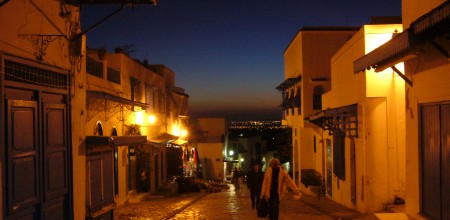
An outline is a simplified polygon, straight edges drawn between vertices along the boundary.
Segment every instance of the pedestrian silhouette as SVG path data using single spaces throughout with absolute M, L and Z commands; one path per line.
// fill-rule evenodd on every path
M 262 185 L 264 178 L 264 174 L 261 170 L 260 163 L 256 162 L 255 164 L 254 162 L 252 169 L 248 172 L 247 179 L 247 184 L 250 191 L 250 195 L 252 204 L 252 209 L 256 207 L 254 206 L 259 203 L 262 186 Z

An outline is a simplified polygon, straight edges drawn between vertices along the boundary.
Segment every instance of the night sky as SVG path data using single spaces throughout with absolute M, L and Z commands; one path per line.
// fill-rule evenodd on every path
M 125 47 L 133 58 L 141 60 L 147 59 L 150 64 L 164 64 L 176 73 L 176 86 L 182 87 L 189 96 L 189 115 L 196 117 L 225 117 L 230 120 L 281 120 L 281 93 L 274 88 L 284 80 L 283 52 L 299 29 L 304 26 L 360 26 L 369 22 L 371 16 L 401 16 L 401 0 L 381 0 L 377 1 L 363 0 L 317 0 L 313 1 L 293 0 L 194 0 L 187 1 L 175 0 L 159 0 L 157 6 L 143 5 L 128 7 L 87 33 L 87 46 L 91 48 L 105 48 L 112 53 L 116 47 Z M 118 5 L 108 6 L 82 6 L 82 28 L 86 29 L 118 8 Z

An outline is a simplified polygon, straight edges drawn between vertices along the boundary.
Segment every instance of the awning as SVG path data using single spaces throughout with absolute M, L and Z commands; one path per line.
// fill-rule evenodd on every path
M 188 141 L 179 139 L 176 140 L 171 142 L 170 143 L 170 144 L 182 146 L 188 143 Z
M 149 104 L 133 101 L 125 98 L 112 95 L 104 92 L 96 91 L 87 91 L 87 97 L 88 99 L 91 98 L 103 99 L 115 102 L 132 106 L 138 106 L 145 109 L 146 108 L 150 105 Z
M 423 43 L 428 41 L 436 46 L 434 39 L 437 36 L 450 33 L 449 26 L 450 28 L 450 1 L 445 1 L 444 3 L 419 18 L 412 23 L 409 28 L 405 30 L 383 45 L 364 56 L 354 62 L 354 72 L 357 73 L 369 68 L 373 68 L 378 72 L 395 65 L 397 63 L 415 57 L 413 53 L 414 48 Z M 448 51 L 444 51 L 444 55 L 449 56 Z M 444 50 L 438 45 L 437 44 L 438 49 Z
M 325 111 L 321 111 L 306 118 L 306 121 L 310 122 L 317 125 L 321 127 L 323 127 L 322 124 L 323 118 L 325 117 L 325 113 L 326 109 Z
M 391 40 L 367 54 L 354 62 L 354 73 L 358 73 L 367 69 L 374 68 L 377 73 L 389 67 L 394 65 L 404 58 L 412 53 L 412 44 L 410 31 L 411 30 L 407 29 L 401 33 L 394 36 Z
M 430 36 L 432 37 L 445 31 L 449 31 L 448 28 L 450 25 L 450 1 L 445 1 L 444 3 L 419 18 L 410 25 L 414 33 L 418 39 L 426 40 Z
M 293 78 L 289 78 L 287 79 L 282 83 L 280 85 L 275 88 L 280 91 L 284 91 L 288 88 L 294 85 L 299 82 L 301 82 L 302 76 L 300 76 Z
M 165 143 L 171 141 L 177 140 L 178 138 L 178 136 L 175 136 L 167 133 L 163 133 L 155 137 L 149 139 L 148 141 L 156 144 L 160 144 Z
M 345 106 L 321 111 L 306 118 L 305 121 L 312 123 L 320 127 L 325 130 L 329 130 L 330 135 L 335 133 L 334 132 L 338 130 L 344 133 L 348 137 L 358 137 L 358 127 L 357 104 L 352 104 L 354 105 Z
M 86 145 L 89 146 L 115 146 L 113 147 L 120 146 L 136 146 L 145 144 L 147 141 L 146 136 L 87 136 L 86 139 Z

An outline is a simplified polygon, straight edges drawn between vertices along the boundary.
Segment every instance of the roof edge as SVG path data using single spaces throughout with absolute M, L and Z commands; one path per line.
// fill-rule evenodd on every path
M 299 32 L 312 31 L 358 31 L 363 26 L 304 26 L 300 28 L 291 40 L 285 49 L 284 48 L 283 54 L 285 54 L 288 49 L 297 36 L 301 33 Z

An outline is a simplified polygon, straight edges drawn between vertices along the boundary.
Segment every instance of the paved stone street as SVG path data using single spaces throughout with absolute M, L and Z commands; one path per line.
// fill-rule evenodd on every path
M 232 186 L 230 190 L 223 190 L 222 192 L 205 194 L 201 193 L 192 193 L 171 197 L 148 197 L 144 198 L 138 202 L 131 202 L 127 205 L 116 209 L 114 215 L 116 220 L 137 219 L 229 219 L 258 219 L 256 215 L 256 210 L 251 208 L 251 203 L 249 195 L 249 190 L 245 188 L 238 192 L 233 191 Z M 281 201 L 280 214 L 280 219 L 293 219 L 297 218 L 304 219 L 319 220 L 332 219 L 332 218 L 313 208 L 307 205 L 302 199 L 298 200 L 292 200 L 289 197 Z
M 209 194 L 203 198 L 170 219 L 258 219 L 256 215 L 256 210 L 251 208 L 251 203 L 248 189 L 244 189 L 240 192 L 229 191 L 212 194 Z M 299 200 L 292 200 L 289 199 L 281 201 L 280 214 L 280 219 L 292 219 L 299 218 L 315 220 L 324 219 L 330 219 L 329 217 L 309 207 Z
M 215 193 L 197 193 L 195 192 L 166 197 L 162 196 L 150 196 L 147 194 L 139 194 L 131 197 L 129 203 L 114 210 L 114 220 L 160 220 L 199 219 L 203 220 L 228 219 L 244 219 L 254 220 L 258 219 L 256 215 L 256 210 L 251 208 L 251 203 L 249 194 L 249 190 L 245 187 L 239 192 L 235 192 L 233 186 L 229 185 L 230 189 Z M 408 220 L 409 218 L 403 213 L 385 213 L 363 214 L 353 209 L 348 208 L 327 198 L 319 198 L 310 195 L 304 194 L 300 200 L 293 200 L 288 193 L 287 197 L 281 201 L 280 212 L 280 220 L 297 219 L 320 220 L 334 219 L 351 220 Z
M 172 216 L 181 211 L 198 200 L 199 200 L 208 194 L 202 193 L 189 193 L 171 197 L 151 196 L 146 196 L 142 198 L 134 198 L 130 199 L 130 203 L 124 206 L 115 209 L 114 214 L 114 220 L 139 220 L 162 219 L 167 219 Z

